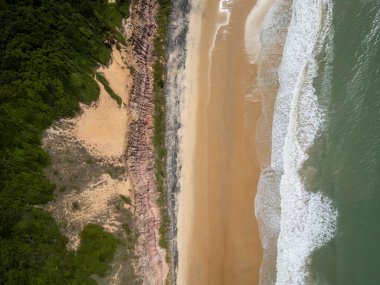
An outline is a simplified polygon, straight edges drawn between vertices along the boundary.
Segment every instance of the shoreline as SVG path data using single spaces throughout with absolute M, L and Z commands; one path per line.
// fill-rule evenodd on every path
M 262 24 L 261 35 L 262 33 L 261 51 L 257 59 L 258 65 L 258 73 L 257 88 L 259 92 L 259 98 L 250 98 L 262 101 L 262 113 L 257 128 L 257 143 L 258 155 L 261 171 L 256 200 L 256 215 L 258 222 L 261 239 L 265 241 L 264 248 L 263 260 L 260 271 L 260 284 L 273 284 L 276 282 L 277 240 L 279 235 L 280 221 L 280 195 L 278 187 L 280 180 L 280 176 L 274 172 L 271 166 L 272 144 L 272 128 L 276 97 L 279 89 L 279 84 L 278 71 L 282 57 L 290 16 L 290 8 L 291 2 L 286 0 L 275 0 L 267 12 L 265 20 Z

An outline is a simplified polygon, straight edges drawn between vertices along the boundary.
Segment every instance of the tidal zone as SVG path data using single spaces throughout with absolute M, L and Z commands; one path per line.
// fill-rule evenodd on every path
M 377 127 L 379 118 L 375 111 L 379 101 L 374 95 L 379 93 L 378 69 L 375 64 L 379 58 L 378 46 L 379 40 L 379 5 L 375 3 L 349 3 L 337 0 L 276 0 L 271 2 L 261 27 L 259 40 L 255 40 L 254 21 L 248 17 L 245 33 L 247 54 L 258 67 L 256 99 L 262 102 L 262 113 L 257 132 L 257 148 L 262 170 L 255 204 L 264 254 L 260 275 L 260 284 L 287 284 L 376 284 L 379 275 L 372 265 L 379 247 L 373 242 L 379 234 L 373 217 L 378 216 L 378 212 L 375 208 L 379 178 L 373 172 L 379 166 L 378 144 L 379 131 Z M 255 15 L 265 6 L 264 1 L 259 1 L 250 14 Z

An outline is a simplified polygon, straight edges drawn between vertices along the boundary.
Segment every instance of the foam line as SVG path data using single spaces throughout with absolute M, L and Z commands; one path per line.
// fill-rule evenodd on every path
M 281 208 L 280 227 L 280 233 L 277 244 L 277 272 L 276 285 L 305 285 L 310 283 L 310 256 L 313 251 L 328 242 L 335 234 L 337 213 L 329 199 L 321 194 L 308 192 L 303 183 L 299 171 L 307 158 L 307 151 L 314 142 L 324 123 L 324 111 L 319 105 L 312 83 L 317 74 L 318 66 L 315 57 L 320 51 L 326 30 L 329 26 L 331 21 L 331 5 L 330 0 L 294 0 L 292 17 L 285 45 L 283 59 L 279 70 L 280 88 L 276 102 L 273 128 L 272 161 L 272 168 L 278 173 L 282 173 L 280 185 Z

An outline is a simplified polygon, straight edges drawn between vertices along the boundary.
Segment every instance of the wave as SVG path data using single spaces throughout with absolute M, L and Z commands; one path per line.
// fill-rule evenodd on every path
M 255 205 L 264 252 L 263 262 L 260 273 L 260 284 L 265 285 L 269 284 L 286 285 L 310 284 L 310 256 L 313 251 L 326 243 L 335 235 L 337 212 L 329 199 L 321 194 L 308 192 L 299 173 L 307 157 L 307 152 L 324 126 L 325 120 L 324 110 L 319 104 L 312 84 L 318 70 L 317 59 L 329 30 L 332 14 L 332 0 L 292 0 L 276 0 L 265 17 L 260 35 L 261 46 L 258 65 L 257 89 L 261 97 L 263 114 L 258 126 L 258 135 L 257 142 L 262 170 Z M 286 45 L 282 51 L 284 40 Z M 281 55 L 283 60 L 279 66 Z
M 257 126 L 256 137 L 257 155 L 262 171 L 259 182 L 257 194 L 255 202 L 255 212 L 258 222 L 263 249 L 263 259 L 260 271 L 260 285 L 274 284 L 276 279 L 277 242 L 280 230 L 280 194 L 279 189 L 281 174 L 274 172 L 270 165 L 271 163 L 271 136 L 274 110 L 274 106 L 279 87 L 278 70 L 281 61 L 283 50 L 291 15 L 291 0 L 275 0 L 266 15 L 261 25 L 259 53 L 257 60 L 258 71 L 257 76 L 257 85 L 254 92 L 261 102 L 262 108 L 262 113 Z M 252 31 L 254 36 L 256 36 L 256 29 L 251 30 L 251 26 L 247 23 L 246 28 L 246 45 L 248 56 L 253 55 L 249 53 L 249 43 L 247 43 L 248 34 Z
M 335 234 L 337 213 L 329 199 L 321 194 L 308 192 L 299 173 L 302 166 L 308 156 L 307 151 L 313 144 L 324 123 L 324 110 L 320 107 L 313 85 L 313 81 L 317 74 L 318 67 L 316 57 L 320 52 L 331 22 L 332 4 L 329 0 L 293 0 L 292 17 L 285 45 L 283 57 L 279 71 L 280 89 L 276 101 L 272 137 L 272 151 L 271 166 L 275 172 L 282 173 L 280 185 L 281 212 L 280 221 L 280 233 L 277 244 L 277 270 L 276 285 L 310 284 L 309 268 L 310 264 L 310 256 L 313 251 L 328 242 Z
M 260 40 L 260 51 L 257 63 L 258 68 L 256 92 L 252 92 L 257 96 L 262 105 L 262 115 L 258 124 L 257 137 L 258 155 L 262 170 L 270 165 L 272 126 L 273 120 L 274 106 L 279 87 L 278 70 L 282 56 L 284 44 L 290 20 L 291 0 L 276 0 L 266 15 L 262 24 Z M 252 101 L 256 101 L 255 98 L 248 98 Z

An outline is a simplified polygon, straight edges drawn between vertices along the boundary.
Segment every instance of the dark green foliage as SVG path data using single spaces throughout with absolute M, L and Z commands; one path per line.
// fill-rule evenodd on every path
M 115 238 L 100 227 L 95 225 L 89 225 L 85 227 L 81 234 L 81 245 L 76 253 L 65 250 L 66 239 L 60 235 L 58 227 L 52 218 L 46 213 L 38 209 L 33 209 L 21 219 L 13 228 L 14 239 L 1 239 L 1 251 L 2 265 L 0 269 L 2 279 L 0 284 L 96 284 L 89 276 L 96 274 L 101 275 L 105 273 L 109 262 L 115 253 L 117 242 Z
M 102 73 L 98 72 L 96 74 L 96 78 L 101 82 L 107 92 L 111 97 L 112 98 L 116 101 L 119 106 L 122 104 L 122 100 L 119 95 L 118 95 L 114 92 L 110 86 L 108 81 L 104 76 Z
M 81 270 L 83 274 L 88 276 L 94 273 L 96 273 L 101 276 L 105 274 L 108 268 L 108 264 L 112 259 L 115 253 L 117 245 L 117 240 L 113 236 L 113 235 L 104 231 L 103 228 L 97 225 L 90 224 L 85 227 L 81 234 L 81 243 L 76 255 L 75 259 L 77 267 Z
M 121 22 L 122 17 L 128 12 L 126 1 L 120 1 L 115 5 L 108 5 L 102 0 L 0 0 L 0 189 L 0 284 L 94 284 L 91 274 L 104 274 L 107 262 L 111 259 L 115 250 L 115 239 L 97 226 L 87 226 L 82 234 L 82 243 L 77 255 L 65 249 L 67 241 L 61 234 L 55 222 L 50 215 L 33 205 L 45 203 L 52 199 L 55 186 L 51 184 L 43 173 L 43 169 L 49 164 L 49 156 L 39 147 L 42 133 L 53 121 L 65 116 L 72 116 L 79 108 L 78 102 L 90 103 L 98 97 L 99 88 L 94 79 L 95 69 L 99 63 L 106 64 L 110 58 L 110 47 L 104 43 L 113 38 L 119 39 L 121 35 L 116 28 Z
M 80 210 L 80 207 L 79 202 L 76 201 L 72 203 L 72 208 L 75 212 L 76 211 Z
M 132 234 L 132 230 L 129 225 L 130 224 L 123 224 L 123 228 L 128 236 Z

